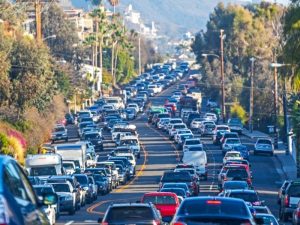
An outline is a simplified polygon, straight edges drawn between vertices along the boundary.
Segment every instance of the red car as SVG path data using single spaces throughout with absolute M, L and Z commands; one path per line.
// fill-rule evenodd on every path
M 175 193 L 167 192 L 152 192 L 144 194 L 144 195 L 141 200 L 142 203 L 153 203 L 155 206 L 160 212 L 162 217 L 165 222 L 170 222 L 175 214 L 180 204 L 179 200 L 176 194 Z

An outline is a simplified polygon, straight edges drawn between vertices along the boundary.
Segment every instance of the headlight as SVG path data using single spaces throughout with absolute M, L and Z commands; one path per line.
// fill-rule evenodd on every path
M 90 189 L 87 187 L 83 187 L 83 191 L 84 190 L 86 191 Z
M 66 201 L 73 200 L 72 196 L 66 196 L 65 199 Z

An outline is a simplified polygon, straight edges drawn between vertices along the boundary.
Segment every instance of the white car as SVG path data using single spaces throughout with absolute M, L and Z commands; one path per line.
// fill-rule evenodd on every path
M 178 143 L 179 139 L 179 135 L 182 134 L 192 134 L 193 135 L 192 131 L 189 129 L 180 129 L 179 131 L 178 129 L 174 135 L 174 142 L 177 143 Z
M 232 150 L 234 146 L 242 145 L 241 144 L 240 139 L 236 138 L 227 138 L 223 144 L 222 147 L 222 153 L 225 154 L 227 152 Z
M 163 129 L 164 125 L 168 122 L 169 122 L 170 118 L 162 118 L 158 121 L 157 126 L 158 129 Z
M 272 157 L 274 153 L 274 146 L 271 139 L 265 138 L 259 138 L 256 142 L 254 148 L 254 155 L 258 154 L 259 153 L 266 153 L 271 155 Z
M 196 119 L 193 119 L 190 125 L 191 129 L 195 129 L 196 130 L 200 129 L 202 125 L 203 119 L 199 118 L 194 118 Z
M 216 123 L 218 119 L 217 118 L 216 114 L 212 113 L 207 113 L 204 115 L 204 119 L 210 121 L 214 121 Z
M 190 147 L 203 147 L 203 143 L 202 145 L 200 138 L 194 138 L 190 139 L 186 139 L 183 145 L 183 151 L 187 151 Z
M 132 108 L 137 112 L 141 111 L 140 110 L 139 106 L 137 105 L 139 104 L 133 103 L 129 103 L 127 106 L 127 108 Z
M 226 164 L 227 161 L 237 160 L 241 160 L 244 158 L 240 155 L 242 154 L 238 151 L 230 151 L 226 152 L 226 153 L 223 159 L 223 164 Z
M 187 129 L 187 128 L 186 124 L 182 123 L 177 123 L 179 124 L 174 124 L 170 127 L 169 132 L 169 138 L 172 139 L 173 139 L 176 132 L 176 130 L 181 129 Z

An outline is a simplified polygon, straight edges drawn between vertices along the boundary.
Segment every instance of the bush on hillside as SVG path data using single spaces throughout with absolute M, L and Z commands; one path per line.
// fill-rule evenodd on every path
M 230 111 L 231 117 L 235 117 L 239 118 L 242 122 L 244 125 L 246 121 L 247 123 L 248 118 L 247 113 L 244 108 L 241 105 L 237 104 L 233 104 L 235 105 L 231 106 Z

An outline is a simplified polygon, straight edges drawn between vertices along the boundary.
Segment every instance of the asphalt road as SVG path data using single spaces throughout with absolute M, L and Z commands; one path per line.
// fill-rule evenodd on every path
M 109 204 L 117 202 L 135 202 L 146 192 L 158 190 L 158 181 L 165 170 L 174 168 L 180 159 L 181 151 L 177 151 L 176 147 L 168 138 L 165 134 L 155 129 L 150 125 L 147 124 L 147 115 L 142 115 L 133 122 L 137 127 L 141 142 L 143 147 L 143 151 L 141 157 L 138 161 L 136 177 L 128 184 L 120 187 L 109 194 L 104 196 L 99 196 L 98 200 L 76 212 L 74 216 L 63 215 L 58 219 L 57 224 L 64 224 L 68 225 L 73 224 L 97 224 L 98 217 L 102 217 Z M 251 168 L 253 172 L 253 183 L 255 188 L 259 193 L 261 200 L 265 200 L 265 203 L 271 210 L 276 217 L 278 216 L 277 193 L 283 178 L 279 164 L 275 157 L 265 156 L 258 156 L 250 155 Z M 208 159 L 208 180 L 200 182 L 200 196 L 211 195 L 215 195 L 218 193 L 217 188 L 217 176 L 221 168 L 222 158 L 222 154 L 219 146 L 213 145 L 210 138 L 201 138 L 207 151 Z M 163 105 L 165 100 L 175 88 L 174 86 L 162 92 L 159 96 L 151 98 L 152 105 Z M 110 151 L 113 146 L 109 139 L 107 138 L 104 151 L 101 155 L 105 156 Z M 252 148 L 255 141 L 242 136 L 242 142 Z M 75 135 L 74 128 L 70 135 Z M 109 135 L 104 136 L 109 137 Z

